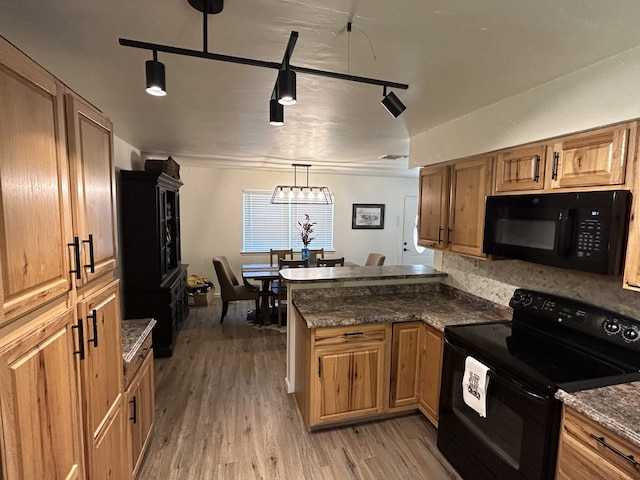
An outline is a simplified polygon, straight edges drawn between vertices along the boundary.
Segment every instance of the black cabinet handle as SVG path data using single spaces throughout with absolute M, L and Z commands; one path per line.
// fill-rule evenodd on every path
M 73 247 L 74 251 L 75 269 L 68 270 L 70 274 L 75 273 L 76 275 L 76 279 L 81 279 L 80 260 L 80 246 L 78 237 L 74 237 L 74 242 L 66 244 L 69 247 Z
M 89 233 L 88 240 L 83 240 L 82 243 L 84 244 L 88 243 L 89 245 L 89 254 L 90 262 L 88 265 L 84 265 L 85 268 L 90 268 L 90 272 L 93 273 L 95 272 L 94 251 L 93 239 L 93 235 Z
M 539 180 L 540 157 L 539 154 L 538 156 L 537 154 L 534 158 L 534 166 L 533 181 L 537 183 Z
M 553 157 L 552 180 L 556 180 L 558 176 L 559 152 L 554 152 Z
M 447 230 L 447 244 L 451 243 L 451 238 L 452 230 L 453 229 L 449 228 Z
M 84 333 L 83 319 L 78 319 L 78 325 L 72 325 L 72 329 L 78 329 L 78 345 L 79 345 L 78 349 L 73 352 L 74 355 L 79 355 L 80 359 L 83 360 L 85 359 Z
M 365 334 L 362 332 L 347 332 L 343 334 L 344 337 L 361 336 Z
M 600 444 L 633 465 L 638 467 L 638 463 L 632 455 L 625 454 L 613 446 L 607 443 L 604 437 L 599 437 L 590 432 L 589 436 L 595 440 Z
M 137 422 L 137 397 L 135 396 L 128 402 L 133 405 L 132 406 L 132 416 L 128 418 L 130 419 L 128 420 L 132 420 L 135 425 Z
M 318 377 L 321 378 L 322 376 L 322 357 L 318 357 Z
M 148 355 L 151 350 L 151 348 L 149 347 L 145 347 L 142 351 L 142 353 L 138 356 L 142 359 L 145 359 L 147 355 Z
M 441 235 L 443 230 L 443 229 L 444 228 L 440 227 L 438 229 L 438 243 L 439 245 L 442 241 Z
M 98 335 L 97 314 L 97 310 L 93 309 L 91 314 L 87 316 L 88 319 L 91 318 L 93 322 L 93 338 L 88 339 L 87 342 L 89 343 L 93 343 L 95 348 L 99 347 L 98 346 Z

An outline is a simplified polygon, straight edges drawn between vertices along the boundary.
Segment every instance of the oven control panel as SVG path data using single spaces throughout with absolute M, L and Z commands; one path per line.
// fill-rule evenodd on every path
M 602 308 L 574 300 L 545 293 L 531 291 L 517 288 L 509 304 L 514 310 L 514 320 L 519 317 L 526 317 L 530 323 L 549 322 L 573 329 L 616 345 L 640 352 L 640 321 Z

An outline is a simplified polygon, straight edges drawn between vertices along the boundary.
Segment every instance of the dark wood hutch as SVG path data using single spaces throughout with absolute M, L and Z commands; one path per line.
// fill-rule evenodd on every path
M 179 189 L 183 185 L 181 181 L 164 173 L 122 170 L 120 175 L 123 276 L 124 290 L 124 319 L 154 317 L 158 322 L 153 331 L 153 346 L 155 357 L 171 356 L 178 332 L 188 314 L 187 265 L 181 263 L 180 222 L 180 210 Z

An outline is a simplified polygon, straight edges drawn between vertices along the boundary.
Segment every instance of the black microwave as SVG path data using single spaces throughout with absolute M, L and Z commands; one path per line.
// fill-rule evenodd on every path
M 486 196 L 486 207 L 483 251 L 488 254 L 566 268 L 604 274 L 621 274 L 627 235 L 631 195 L 629 190 L 606 191 L 494 196 Z

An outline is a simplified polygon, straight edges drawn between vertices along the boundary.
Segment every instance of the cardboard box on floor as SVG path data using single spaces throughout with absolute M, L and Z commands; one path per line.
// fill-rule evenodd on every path
M 207 306 L 212 304 L 214 297 L 214 293 L 216 292 L 212 289 L 205 293 L 197 293 L 189 297 L 189 305 L 196 307 L 202 307 Z

